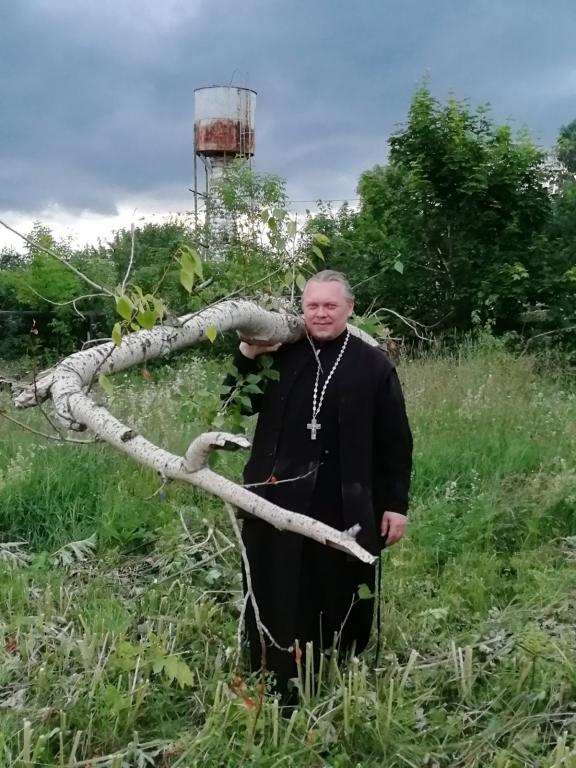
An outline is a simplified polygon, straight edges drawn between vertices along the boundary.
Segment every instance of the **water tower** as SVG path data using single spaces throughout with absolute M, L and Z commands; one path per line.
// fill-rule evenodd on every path
M 255 151 L 255 121 L 256 91 L 247 88 L 227 86 L 209 86 L 195 89 L 194 150 L 194 176 L 195 214 L 197 220 L 198 198 L 197 158 L 204 164 L 206 193 L 210 193 L 213 183 L 222 175 L 227 164 L 236 157 L 252 158 Z

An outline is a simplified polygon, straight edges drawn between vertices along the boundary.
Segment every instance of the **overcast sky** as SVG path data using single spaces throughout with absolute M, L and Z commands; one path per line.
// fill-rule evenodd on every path
M 72 0 L 0 0 L 0 216 L 16 226 L 27 227 L 35 218 L 48 222 L 59 232 L 70 226 L 84 240 L 128 222 L 134 209 L 143 216 L 192 209 L 193 88 L 213 84 L 247 85 L 258 91 L 256 114 L 256 168 L 285 177 L 292 200 L 353 198 L 360 171 L 385 161 L 388 135 L 404 120 L 415 88 L 427 76 L 434 95 L 444 100 L 450 93 L 475 105 L 490 101 L 495 119 L 530 128 L 533 138 L 550 147 L 560 126 L 576 118 L 576 1 L 570 0 L 328 0 Z

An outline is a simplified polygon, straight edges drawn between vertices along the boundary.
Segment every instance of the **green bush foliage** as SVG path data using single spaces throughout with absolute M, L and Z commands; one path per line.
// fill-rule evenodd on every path
M 388 164 L 362 173 L 358 188 L 361 200 L 358 213 L 346 207 L 335 213 L 325 208 L 312 223 L 332 238 L 326 256 L 328 265 L 346 272 L 352 279 L 361 309 L 389 307 L 440 332 L 463 332 L 487 323 L 498 333 L 511 330 L 528 333 L 567 327 L 574 323 L 576 307 L 574 300 L 573 275 L 576 254 L 574 248 L 574 181 L 555 184 L 543 150 L 534 144 L 525 130 L 514 134 L 509 126 L 495 124 L 486 107 L 473 111 L 467 103 L 453 100 L 441 105 L 424 85 L 415 93 L 406 124 L 391 138 Z M 403 327 L 391 317 L 390 322 L 398 331 Z

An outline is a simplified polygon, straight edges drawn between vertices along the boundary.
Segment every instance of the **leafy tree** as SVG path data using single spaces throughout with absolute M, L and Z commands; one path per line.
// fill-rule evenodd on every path
M 541 288 L 539 295 L 539 307 L 543 322 L 542 328 L 552 332 L 576 325 L 576 181 L 565 181 L 553 198 L 552 207 L 552 216 L 542 243 L 542 251 L 543 255 L 540 274 Z M 565 343 L 569 337 L 559 335 L 558 339 Z
M 66 266 L 42 249 L 48 249 L 78 268 L 100 284 L 114 285 L 114 270 L 110 259 L 90 249 L 76 253 L 68 240 L 57 241 L 46 226 L 36 223 L 27 237 L 32 244 L 27 245 L 24 253 L 4 252 L 3 267 L 0 271 L 0 308 L 4 313 L 1 319 L 0 336 L 0 356 L 22 355 L 29 349 L 30 330 L 33 326 L 35 347 L 38 352 L 51 349 L 58 354 L 71 352 L 90 330 L 92 336 L 101 335 L 108 325 L 107 316 L 112 317 L 110 302 L 98 297 L 88 297 L 72 303 L 90 290 Z
M 0 270 L 11 270 L 20 268 L 26 264 L 28 260 L 28 256 L 12 248 L 4 248 L 0 249 Z
M 188 305 L 188 295 L 180 284 L 177 256 L 182 246 L 194 246 L 193 232 L 186 219 L 175 217 L 163 223 L 149 223 L 135 228 L 133 237 L 131 230 L 125 229 L 118 231 L 108 247 L 115 270 L 114 284 L 120 284 L 126 274 L 134 245 L 133 264 L 129 279 L 131 284 L 139 286 L 144 293 L 159 293 L 174 313 L 185 310 Z
M 26 250 L 28 264 L 12 274 L 12 285 L 17 306 L 26 310 L 42 310 L 42 314 L 38 316 L 34 329 L 42 346 L 48 346 L 56 350 L 61 354 L 72 351 L 76 344 L 82 319 L 75 311 L 73 305 L 67 303 L 86 292 L 81 280 L 63 265 L 38 246 L 54 251 L 69 261 L 74 253 L 68 241 L 56 241 L 48 227 L 37 222 L 28 236 L 36 245 L 27 245 Z
M 214 237 L 218 245 L 218 239 L 225 235 L 224 242 L 240 244 L 248 242 L 251 247 L 265 244 L 267 232 L 261 215 L 265 210 L 270 214 L 276 213 L 278 218 L 283 218 L 288 204 L 285 181 L 275 175 L 255 172 L 244 158 L 237 158 L 227 165 L 221 177 L 214 183 L 207 201 L 207 229 L 208 237 Z M 218 223 L 224 231 L 218 231 Z
M 0 253 L 0 310 L 8 310 L 15 301 L 14 294 L 13 276 L 16 271 L 22 265 L 23 255 L 9 249 L 3 249 Z
M 509 127 L 495 125 L 485 107 L 473 112 L 466 103 L 451 100 L 444 106 L 434 99 L 426 87 L 421 87 L 414 96 L 406 125 L 390 139 L 389 164 L 363 173 L 359 185 L 361 210 L 339 235 L 341 241 L 332 248 L 331 265 L 346 270 L 358 285 L 358 298 L 364 307 L 372 302 L 392 306 L 422 322 L 443 327 L 469 328 L 472 322 L 491 320 L 501 329 L 519 324 L 521 312 L 537 298 L 541 264 L 540 237 L 551 215 L 551 204 L 542 167 L 544 155 L 523 131 L 515 137 Z
M 278 268 L 286 256 L 286 249 L 291 236 L 286 229 L 289 222 L 287 208 L 288 203 L 284 181 L 275 175 L 256 173 L 245 159 L 237 158 L 227 165 L 222 175 L 213 185 L 206 204 L 207 215 L 203 235 L 206 258 L 214 263 L 214 271 L 218 276 L 218 282 L 228 282 L 224 274 L 231 276 L 234 287 L 251 283 Z M 226 264 L 225 273 L 218 266 L 218 262 Z
M 302 288 L 308 272 L 315 269 L 319 244 L 324 245 L 327 238 L 322 234 L 309 232 L 304 236 L 289 213 L 285 182 L 276 175 L 256 173 L 244 159 L 238 158 L 226 167 L 220 179 L 215 182 L 207 201 L 207 220 L 202 237 L 205 248 L 204 273 L 212 282 L 203 296 L 214 300 L 232 292 L 239 293 L 246 297 L 279 296 L 293 300 L 297 290 Z

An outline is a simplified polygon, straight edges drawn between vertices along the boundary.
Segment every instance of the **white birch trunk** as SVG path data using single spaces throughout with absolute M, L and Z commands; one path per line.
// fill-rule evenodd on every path
M 90 398 L 88 390 L 96 374 L 112 374 L 183 349 L 207 339 L 206 328 L 213 327 L 220 333 L 235 329 L 244 338 L 273 343 L 289 343 L 297 341 L 305 331 L 301 317 L 263 310 L 254 303 L 240 300 L 223 302 L 194 315 L 184 316 L 173 326 L 159 326 L 149 331 L 140 331 L 124 337 L 121 346 L 108 342 L 69 356 L 22 391 L 14 401 L 17 408 L 32 407 L 51 397 L 57 418 L 71 429 L 88 429 L 103 440 L 169 479 L 184 481 L 203 489 L 281 529 L 295 532 L 344 551 L 365 562 L 374 562 L 375 558 L 356 543 L 353 532 L 340 532 L 308 517 L 282 509 L 240 486 L 210 470 L 206 465 L 208 454 L 214 447 L 246 447 L 250 444 L 243 438 L 223 433 L 209 433 L 202 435 L 192 444 L 184 457 L 171 454 L 137 434 Z M 373 344 L 373 339 L 352 326 L 349 330 Z

